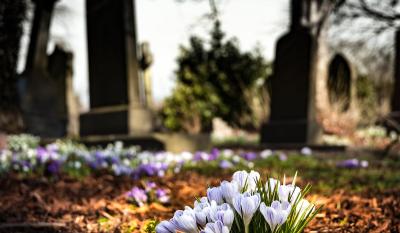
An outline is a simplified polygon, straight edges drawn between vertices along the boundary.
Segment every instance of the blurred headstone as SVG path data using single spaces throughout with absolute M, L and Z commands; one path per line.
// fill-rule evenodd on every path
M 66 135 L 66 127 L 67 123 L 65 93 L 67 73 L 67 64 L 71 62 L 72 54 L 62 51 L 58 46 L 50 57 L 46 55 L 49 36 L 49 29 L 53 11 L 56 0 L 34 0 L 35 7 L 26 67 L 21 79 L 20 86 L 21 104 L 26 131 L 32 134 L 44 137 L 60 137 Z
M 291 0 L 291 22 L 290 31 L 280 39 L 277 44 L 274 66 L 274 73 L 270 83 L 271 97 L 271 113 L 269 121 L 262 129 L 261 138 L 261 143 L 317 143 L 319 136 L 319 127 L 316 121 L 315 96 L 315 74 L 316 70 L 315 66 L 317 57 L 318 40 L 314 35 L 311 28 L 307 24 L 312 17 L 313 1 L 301 0 Z
M 394 73 L 394 81 L 392 98 L 391 103 L 391 118 L 393 118 L 397 124 L 400 124 L 400 30 L 399 28 L 396 32 L 395 37 L 395 57 L 394 66 L 395 64 Z
M 75 96 L 73 89 L 73 56 L 72 52 L 68 52 L 61 45 L 57 44 L 53 52 L 49 57 L 49 73 L 52 79 L 56 81 L 56 87 L 59 91 L 56 97 L 58 102 L 57 106 L 54 107 L 57 109 L 59 122 L 65 130 L 65 136 L 79 136 L 79 105 Z
M 71 52 L 67 52 L 62 46 L 56 44 L 54 51 L 48 58 L 48 65 L 46 70 L 43 70 L 39 77 L 37 73 L 32 73 L 36 76 L 27 76 L 23 82 L 26 82 L 26 89 L 22 90 L 21 96 L 25 122 L 27 128 L 27 132 L 36 135 L 44 137 L 61 137 L 71 135 L 77 135 L 76 131 L 67 130 L 70 124 L 76 124 L 77 119 L 70 117 L 70 112 L 76 104 L 69 102 L 68 96 L 73 95 L 72 78 L 72 66 L 73 56 Z
M 152 121 L 151 112 L 145 107 L 145 103 L 140 97 L 142 88 L 140 87 L 139 74 L 139 67 L 137 55 L 136 26 L 134 13 L 135 9 L 133 0 L 104 0 L 100 1 L 96 0 L 86 0 L 89 72 L 90 112 L 81 115 L 80 120 L 80 134 L 84 136 L 89 135 L 100 135 L 145 133 L 152 130 Z
M 0 150 L 6 146 L 7 134 L 13 134 L 21 132 L 23 125 L 21 111 L 19 104 L 19 101 L 17 87 L 18 75 L 17 73 L 18 53 L 20 46 L 20 40 L 23 33 L 23 25 L 26 15 L 27 2 L 23 1 L 7 0 L 2 0 L 0 3 L 0 70 Z

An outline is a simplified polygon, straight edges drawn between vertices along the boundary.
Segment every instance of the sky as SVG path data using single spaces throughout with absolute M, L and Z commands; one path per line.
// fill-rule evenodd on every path
M 153 84 L 153 95 L 156 102 L 160 102 L 172 92 L 174 85 L 174 70 L 176 70 L 176 61 L 180 44 L 187 44 L 189 37 L 194 34 L 205 36 L 212 24 L 203 16 L 211 11 L 207 0 L 199 1 L 188 0 L 181 2 L 174 0 L 136 0 L 136 14 L 138 39 L 139 43 L 145 41 L 149 42 L 154 58 L 154 62 L 151 69 Z M 280 35 L 285 33 L 289 21 L 288 6 L 288 0 L 217 0 L 221 16 L 222 28 L 226 33 L 228 37 L 237 37 L 242 50 L 249 50 L 259 45 L 266 59 L 271 60 L 274 56 L 275 44 Z M 83 111 L 87 111 L 89 107 L 87 54 L 86 37 L 85 6 L 85 0 L 62 0 L 58 3 L 57 8 L 68 9 L 63 11 L 56 10 L 51 26 L 50 35 L 50 42 L 48 48 L 49 54 L 53 49 L 55 43 L 60 43 L 74 53 L 74 70 L 73 79 L 75 92 L 79 97 L 83 107 Z M 28 37 L 30 26 L 28 21 L 25 26 L 25 35 L 22 40 L 21 57 L 18 68 L 19 72 L 24 69 L 27 46 L 29 41 Z

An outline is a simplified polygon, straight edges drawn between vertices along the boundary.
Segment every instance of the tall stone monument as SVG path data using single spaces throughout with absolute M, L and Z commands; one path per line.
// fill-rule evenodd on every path
M 145 103 L 141 97 L 141 83 L 139 79 L 139 67 L 137 55 L 137 50 L 135 12 L 134 0 L 86 0 L 89 71 L 90 112 L 81 115 L 80 120 L 80 132 L 81 136 L 93 135 L 110 135 L 137 134 L 150 132 L 152 129 L 152 121 L 151 112 L 145 107 Z
M 399 124 L 400 124 L 400 30 L 399 28 L 396 32 L 395 37 L 395 53 L 394 66 L 395 64 L 394 73 L 394 81 L 392 98 L 391 103 L 391 112 L 390 116 Z
M 56 0 L 34 0 L 35 5 L 34 16 L 30 38 L 26 67 L 19 84 L 21 97 L 21 106 L 23 113 L 24 122 L 27 132 L 36 135 L 44 137 L 60 137 L 66 135 L 66 127 L 67 123 L 65 99 L 64 97 L 65 91 L 65 75 L 53 76 L 52 72 L 57 70 L 58 62 L 49 63 L 49 58 L 47 54 L 47 48 L 49 37 L 49 31 L 53 11 Z
M 290 31 L 279 40 L 277 44 L 274 66 L 274 73 L 270 83 L 271 97 L 271 113 L 269 121 L 262 129 L 261 138 L 261 143 L 303 143 L 312 144 L 318 141 L 319 128 L 315 118 L 315 84 L 317 45 L 318 40 L 314 35 L 312 29 L 308 24 L 311 20 L 314 0 L 291 0 L 291 20 Z

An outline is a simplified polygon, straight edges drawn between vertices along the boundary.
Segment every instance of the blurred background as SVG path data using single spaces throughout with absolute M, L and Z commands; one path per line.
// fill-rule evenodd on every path
M 162 144 L 168 148 L 173 138 L 193 137 L 191 144 L 200 144 L 199 148 L 209 148 L 211 144 L 232 144 L 271 145 L 365 145 L 364 134 L 374 132 L 385 135 L 375 146 L 382 148 L 397 139 L 397 86 L 396 59 L 398 16 L 399 4 L 395 1 L 352 0 L 330 1 L 302 1 L 242 0 L 200 1 L 192 0 L 162 1 L 156 0 L 114 3 L 104 0 L 97 2 L 75 0 L 71 1 L 29 0 L 2 3 L 2 29 L 1 124 L 2 135 L 25 132 L 50 140 L 61 137 L 78 138 L 82 140 L 99 143 L 109 141 L 109 137 L 139 142 L 146 141 L 152 147 Z M 195 150 L 196 146 L 189 146 L 184 149 Z

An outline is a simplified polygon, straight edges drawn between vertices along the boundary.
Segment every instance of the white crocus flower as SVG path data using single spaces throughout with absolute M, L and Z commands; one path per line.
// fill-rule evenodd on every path
M 258 172 L 252 171 L 249 173 L 245 171 L 238 171 L 233 174 L 233 180 L 237 182 L 239 186 L 239 189 L 242 190 L 246 188 L 247 189 L 243 191 L 255 191 L 257 187 L 257 183 L 260 178 L 260 174 Z
M 195 211 L 189 207 L 185 207 L 185 210 L 179 210 L 175 212 L 174 216 L 171 220 L 171 221 L 175 226 L 177 230 L 187 233 L 198 233 L 197 224 L 196 222 Z
M 248 227 L 252 219 L 260 204 L 261 200 L 260 195 L 257 193 L 253 195 L 251 195 L 251 194 L 247 192 L 243 194 L 238 194 L 233 200 L 233 205 L 236 211 L 242 218 L 245 226 L 246 231 L 247 233 Z
M 234 219 L 234 213 L 229 204 L 225 203 L 221 205 L 218 206 L 215 201 L 212 201 L 210 207 L 210 209 L 208 219 L 209 219 L 213 222 L 220 221 L 226 226 L 227 226 L 229 230 L 231 229 Z
M 280 185 L 278 188 L 279 200 L 282 201 L 287 201 L 291 203 L 292 205 L 296 200 L 296 199 L 300 198 L 301 194 L 301 189 L 294 185 L 291 184 L 287 185 Z
M 195 217 L 197 224 L 203 227 L 207 224 L 207 216 L 208 218 L 211 207 L 210 209 L 210 203 L 208 203 L 208 201 L 207 197 L 204 197 L 199 200 L 200 201 L 195 201 L 194 205 Z
M 233 199 L 239 192 L 239 186 L 237 182 L 233 180 L 232 182 L 224 181 L 222 182 L 220 188 L 222 196 L 225 202 L 226 202 L 232 205 L 233 203 Z
M 271 231 L 273 232 L 285 222 L 291 210 L 291 206 L 288 201 L 283 201 L 281 204 L 279 201 L 276 201 L 272 202 L 271 207 L 266 207 L 265 203 L 261 203 L 260 207 L 260 211 L 264 217 L 270 227 Z
M 301 199 L 297 205 L 296 206 L 296 216 L 297 214 L 296 223 L 297 226 L 297 223 L 306 217 L 308 213 L 311 213 L 315 211 L 315 207 L 314 204 L 310 203 L 309 201 L 305 199 Z
M 230 230 L 229 230 L 227 226 L 226 226 L 220 221 L 218 221 L 214 223 L 209 223 L 207 224 L 205 229 L 200 232 L 202 233 L 229 233 Z
M 207 189 L 207 195 L 209 202 L 214 201 L 218 204 L 220 204 L 224 203 L 223 196 L 222 197 L 221 187 L 212 187 Z
M 162 221 L 162 222 L 158 224 L 155 230 L 156 230 L 156 233 L 174 233 L 176 232 L 176 228 L 174 224 L 169 221 Z

